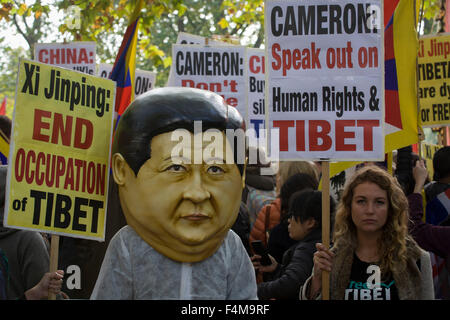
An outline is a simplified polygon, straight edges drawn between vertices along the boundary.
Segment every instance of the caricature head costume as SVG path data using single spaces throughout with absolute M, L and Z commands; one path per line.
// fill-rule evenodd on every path
M 119 121 L 112 147 L 112 164 L 114 179 L 118 186 L 121 205 L 128 223 L 142 239 L 159 252 L 174 260 L 182 262 L 195 262 L 203 260 L 212 255 L 218 248 L 236 219 L 239 208 L 243 183 L 244 164 L 237 161 L 238 153 L 236 141 L 228 141 L 224 131 L 228 130 L 245 129 L 244 121 L 235 108 L 227 105 L 221 96 L 211 92 L 192 88 L 165 87 L 152 90 L 136 99 L 126 110 Z M 234 163 L 210 163 L 204 160 L 199 164 L 183 159 L 179 162 L 174 161 L 171 152 L 178 142 L 173 140 L 172 133 L 178 129 L 184 129 L 190 132 L 191 141 L 194 141 L 194 121 L 201 121 L 201 127 L 203 132 L 209 129 L 216 129 L 221 132 L 224 147 L 234 146 Z M 200 145 L 191 144 L 191 149 L 203 153 L 208 144 L 203 141 Z

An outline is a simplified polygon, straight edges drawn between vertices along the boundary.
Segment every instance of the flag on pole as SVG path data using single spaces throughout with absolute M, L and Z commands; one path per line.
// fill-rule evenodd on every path
M 407 146 L 412 145 L 418 142 L 418 118 L 417 95 L 416 68 L 416 60 L 418 48 L 418 41 L 415 26 L 416 26 L 414 1 L 408 0 L 397 0 L 398 4 L 390 17 L 385 27 L 385 153 Z
M 143 4 L 143 0 L 139 0 L 132 15 L 117 56 L 111 73 L 110 79 L 114 80 L 117 84 L 116 91 L 116 95 L 115 110 L 119 118 L 134 98 L 134 79 L 136 63 L 136 51 L 138 28 L 140 14 Z
M 416 59 L 418 47 L 418 42 L 415 28 L 414 9 L 414 1 L 410 0 L 393 0 L 384 2 L 385 40 L 385 154 L 406 146 L 412 145 L 418 142 L 418 132 L 416 80 Z M 330 178 L 338 173 L 361 162 L 339 162 L 330 164 Z
M 7 97 L 5 96 L 1 105 L 0 110 L 0 115 L 6 115 L 6 111 Z

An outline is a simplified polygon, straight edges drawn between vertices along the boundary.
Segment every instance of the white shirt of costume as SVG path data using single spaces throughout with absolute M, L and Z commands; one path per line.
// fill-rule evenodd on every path
M 107 250 L 92 294 L 90 299 L 116 299 L 127 300 L 142 299 L 189 300 L 193 299 L 240 300 L 257 299 L 257 291 L 254 268 L 239 237 L 230 229 L 222 244 L 216 252 L 205 260 L 195 263 L 183 263 L 172 260 L 159 253 L 143 240 L 131 227 L 127 225 L 117 232 L 111 240 Z

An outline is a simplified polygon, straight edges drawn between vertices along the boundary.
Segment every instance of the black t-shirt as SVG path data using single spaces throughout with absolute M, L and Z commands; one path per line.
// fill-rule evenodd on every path
M 345 291 L 345 300 L 398 300 L 398 292 L 394 280 L 390 274 L 387 278 L 383 276 L 378 265 L 361 261 L 355 253 L 349 283 Z

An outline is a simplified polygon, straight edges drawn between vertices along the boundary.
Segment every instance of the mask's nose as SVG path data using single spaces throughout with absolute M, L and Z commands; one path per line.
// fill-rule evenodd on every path
M 183 196 L 184 199 L 190 200 L 195 203 L 198 203 L 206 200 L 210 198 L 210 194 L 204 187 L 200 170 L 193 170 L 185 189 Z

